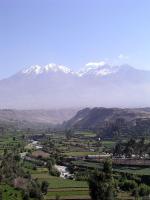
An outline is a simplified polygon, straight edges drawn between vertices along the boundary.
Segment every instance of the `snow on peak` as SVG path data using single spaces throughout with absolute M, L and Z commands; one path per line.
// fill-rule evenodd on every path
M 128 70 L 133 68 L 127 65 L 116 66 L 116 65 L 109 64 L 103 61 L 100 62 L 90 62 L 86 64 L 84 68 L 83 68 L 79 71 L 78 72 L 74 72 L 69 68 L 63 65 L 58 65 L 54 63 L 51 63 L 45 66 L 34 65 L 28 68 L 24 69 L 21 73 L 28 75 L 33 74 L 37 75 L 45 73 L 49 73 L 51 72 L 56 73 L 58 72 L 66 74 L 71 74 L 75 75 L 79 77 L 88 76 L 100 76 L 98 77 L 106 76 L 108 75 L 117 73 L 119 70 L 123 70 L 122 71 Z
M 67 67 L 62 65 L 57 65 L 53 63 L 49 64 L 45 66 L 43 66 L 35 65 L 25 69 L 21 72 L 24 74 L 36 74 L 36 75 L 44 73 L 53 72 L 62 72 L 66 74 L 70 73 L 74 73 Z
M 115 73 L 119 70 L 119 66 L 113 66 L 103 61 L 99 62 L 91 62 L 86 64 L 85 67 L 78 72 L 79 76 L 91 75 L 100 76 L 105 76 L 110 74 Z
M 22 71 L 23 74 L 29 74 L 34 72 L 36 74 L 40 74 L 42 71 L 42 67 L 38 65 L 33 65 L 35 66 L 32 65 L 31 67 L 27 68 Z
M 44 67 L 44 70 L 48 72 L 48 71 L 52 71 L 56 72 L 60 71 L 66 73 L 72 73 L 72 72 L 68 67 L 61 65 L 57 65 L 53 63 L 49 64 Z

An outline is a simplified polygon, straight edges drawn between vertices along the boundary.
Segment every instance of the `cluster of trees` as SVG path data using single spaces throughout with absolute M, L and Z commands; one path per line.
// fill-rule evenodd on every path
M 17 151 L 17 150 L 13 149 L 15 150 L 11 152 L 8 152 L 5 148 L 4 152 L 4 156 L 3 154 L 1 165 L 0 163 L 0 180 L 2 181 L 4 180 L 8 182 L 9 183 L 11 183 L 13 179 L 19 176 L 21 177 L 26 176 L 26 174 L 23 170 L 20 165 L 20 157 Z
M 22 167 L 20 157 L 17 149 L 14 149 L 14 151 L 9 151 L 5 150 L 4 153 L 2 160 L 0 164 L 0 183 L 6 183 L 13 186 L 18 189 L 22 190 L 22 196 L 23 200 L 29 200 L 30 198 L 34 198 L 38 200 L 42 200 L 43 198 L 43 194 L 47 194 L 48 184 L 47 182 L 42 182 L 42 184 L 39 183 L 38 180 L 32 179 L 32 178 L 29 172 L 25 172 Z
M 148 197 L 150 194 L 150 188 L 149 181 L 148 181 L 144 183 L 141 177 L 136 175 L 128 174 L 129 173 L 125 174 L 123 173 L 122 175 L 117 177 L 116 183 L 118 186 L 118 187 L 120 190 L 130 192 L 132 195 L 133 196 L 137 198 L 140 196 L 141 197 Z
M 37 182 L 39 181 L 35 180 L 30 179 L 30 181 L 28 183 L 26 188 L 24 189 L 22 189 L 22 194 L 23 200 L 29 200 L 30 198 L 34 198 L 38 200 L 43 200 L 43 195 L 41 189 L 41 185 Z
M 93 200 L 110 200 L 117 199 L 117 194 L 122 191 L 124 191 L 130 193 L 136 199 L 138 199 L 140 197 L 146 197 L 148 198 L 150 194 L 150 188 L 149 177 L 147 180 L 143 181 L 142 176 L 139 176 L 126 173 L 117 174 L 113 174 L 112 171 L 112 164 L 110 160 L 107 160 L 104 164 L 102 171 L 97 170 L 90 176 L 89 181 L 89 186 L 91 198 Z
M 39 180 L 33 180 L 35 181 L 31 181 L 27 188 L 24 190 L 22 190 L 22 194 L 23 200 L 30 200 L 30 198 L 33 198 L 39 200 L 43 200 L 44 198 L 43 199 L 43 194 L 46 195 L 48 191 L 48 187 L 49 185 L 47 181 L 42 181 L 41 185 L 38 181 Z
M 48 138 L 47 139 L 42 141 L 41 143 L 43 147 L 43 151 L 48 152 L 52 155 L 54 156 L 52 157 L 58 157 L 56 156 L 60 154 L 60 152 L 58 148 L 57 148 L 55 144 L 55 140 L 50 137 Z
M 140 140 L 136 140 L 132 138 L 129 141 L 125 142 L 121 142 L 117 143 L 114 150 L 113 155 L 119 157 L 124 156 L 128 158 L 131 158 L 133 155 L 138 158 L 145 157 L 145 155 L 150 155 L 150 143 L 145 143 L 145 139 L 144 138 L 138 139 Z

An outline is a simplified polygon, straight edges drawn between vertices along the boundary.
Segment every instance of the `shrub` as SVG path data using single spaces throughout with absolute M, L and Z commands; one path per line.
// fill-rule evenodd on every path
M 139 195 L 142 196 L 146 196 L 150 195 L 150 187 L 144 184 L 141 184 L 139 187 Z
M 29 193 L 25 191 L 23 191 L 22 196 L 23 200 L 29 200 L 30 198 L 29 197 Z
M 49 171 L 50 175 L 59 177 L 60 176 L 60 172 L 57 170 L 58 169 L 52 168 L 53 169 Z
M 47 194 L 48 188 L 49 185 L 47 181 L 42 181 L 41 188 L 42 193 Z
M 124 180 L 126 181 L 122 181 L 119 185 L 120 188 L 125 191 L 131 191 L 135 189 L 136 187 L 137 189 L 137 183 L 133 180 Z

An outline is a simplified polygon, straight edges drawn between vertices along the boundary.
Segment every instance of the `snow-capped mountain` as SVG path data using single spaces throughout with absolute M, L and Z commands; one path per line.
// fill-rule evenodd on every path
M 84 68 L 76 72 L 65 66 L 54 64 L 49 64 L 45 66 L 33 65 L 35 66 L 26 67 L 21 71 L 9 78 L 0 81 L 0 108 L 12 108 L 37 109 L 79 107 L 94 106 L 117 107 L 133 107 L 150 106 L 150 71 L 145 71 L 136 69 L 128 65 L 115 66 L 102 62 L 97 63 L 87 63 Z
M 116 66 L 110 65 L 102 61 L 103 62 L 95 63 L 89 63 L 84 66 L 81 70 L 77 71 L 76 72 L 71 70 L 70 68 L 62 65 L 58 65 L 54 63 L 49 64 L 45 66 L 35 65 L 28 67 L 24 69 L 20 72 L 20 74 L 29 75 L 36 75 L 49 74 L 54 72 L 56 73 L 73 74 L 79 77 L 88 76 L 105 76 L 117 73 L 119 70 L 123 70 L 123 68 L 127 69 L 128 68 L 133 69 L 132 67 L 125 65 L 127 66 L 121 65 L 123 66 Z

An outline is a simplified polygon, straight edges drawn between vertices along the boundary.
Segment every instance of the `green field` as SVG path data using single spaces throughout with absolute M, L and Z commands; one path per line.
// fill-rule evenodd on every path
M 134 174 L 139 175 L 150 175 L 150 167 L 133 167 L 117 166 L 113 166 L 113 171 L 116 172 L 121 172 Z M 88 168 L 90 168 L 101 169 L 102 167 L 102 163 L 94 162 L 81 161 L 83 160 L 79 161 L 72 161 L 73 164 L 77 166 Z
M 82 181 L 77 181 L 66 179 L 65 179 L 58 177 L 51 176 L 47 173 L 41 173 L 39 174 L 35 174 L 31 175 L 35 178 L 38 178 L 39 181 L 43 181 L 44 180 L 48 181 L 49 184 L 51 189 L 58 188 L 87 188 L 88 186 L 88 184 L 86 182 Z
M 102 165 L 103 167 L 102 163 L 90 162 L 84 161 L 80 160 L 82 161 L 78 160 L 80 161 L 72 161 L 73 164 L 77 166 L 88 168 L 102 169 Z
M 114 141 L 102 141 L 102 145 L 109 148 L 113 148 L 116 144 L 116 142 Z
M 119 172 L 129 173 L 139 175 L 149 175 L 150 177 L 150 166 L 149 168 L 145 167 L 147 168 L 144 168 L 140 167 L 142 168 L 138 167 L 122 167 L 118 168 L 119 167 L 115 168 L 114 167 L 114 171 Z
M 97 134 L 92 132 L 88 131 L 90 132 L 86 131 L 84 132 L 78 132 L 74 134 L 79 135 L 86 137 L 95 137 L 96 135 Z
M 65 179 L 58 177 L 50 176 L 44 169 L 43 172 L 39 169 L 38 168 L 38 173 L 34 173 L 33 172 L 32 177 L 37 178 L 40 182 L 45 180 L 49 183 L 49 187 L 47 195 L 46 194 L 45 199 L 55 199 L 55 198 L 58 194 L 60 197 L 71 198 L 75 198 L 80 196 L 81 197 L 84 199 L 89 197 L 88 183 L 84 181 L 77 181 L 73 180 Z

